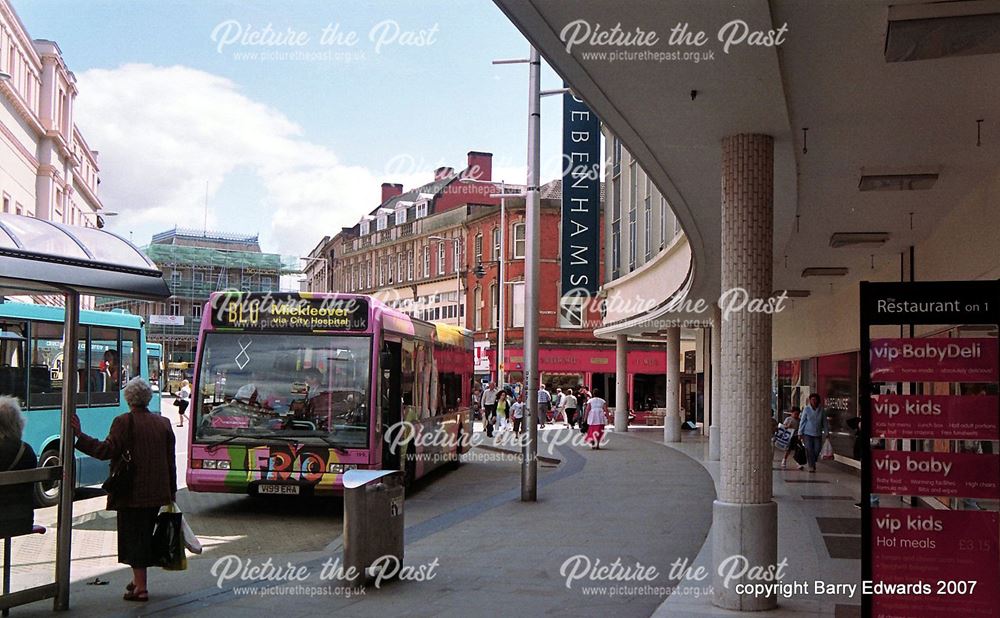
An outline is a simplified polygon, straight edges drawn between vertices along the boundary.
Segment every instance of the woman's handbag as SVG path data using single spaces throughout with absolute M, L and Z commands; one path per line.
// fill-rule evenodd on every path
M 132 460 L 131 447 L 133 440 L 133 419 L 132 414 L 128 412 L 128 428 L 126 444 L 117 461 L 112 463 L 110 475 L 102 485 L 103 489 L 113 496 L 124 496 L 130 493 L 133 485 L 134 469 Z
M 170 505 L 162 507 L 157 515 L 154 525 L 152 543 L 154 562 L 166 570 L 187 570 L 183 525 L 183 516 L 176 504 L 172 502 Z

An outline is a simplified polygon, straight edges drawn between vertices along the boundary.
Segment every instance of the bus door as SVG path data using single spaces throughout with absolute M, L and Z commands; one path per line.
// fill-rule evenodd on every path
M 379 357 L 380 381 L 378 406 L 381 430 L 378 435 L 382 452 L 382 470 L 400 470 L 402 454 L 398 448 L 393 452 L 392 445 L 384 439 L 385 433 L 402 421 L 401 372 L 401 346 L 400 342 L 384 341 Z M 392 435 L 399 435 L 394 431 Z

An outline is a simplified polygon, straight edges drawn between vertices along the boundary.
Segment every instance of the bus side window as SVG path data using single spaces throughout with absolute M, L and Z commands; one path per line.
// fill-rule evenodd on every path
M 52 407 L 60 405 L 64 372 L 63 361 L 63 338 L 62 325 L 48 322 L 33 322 L 31 330 L 29 380 L 29 407 Z
M 26 330 L 26 322 L 0 321 L 0 394 L 16 397 L 22 406 L 26 405 L 26 390 L 29 374 L 25 353 L 27 345 Z
M 91 327 L 91 332 L 89 364 L 86 374 L 90 392 L 90 404 L 114 404 L 118 402 L 123 377 L 127 374 L 128 369 L 122 366 L 122 356 L 118 337 L 119 331 L 113 328 L 97 327 Z
M 139 332 L 134 330 L 122 330 L 122 364 L 121 387 L 131 379 L 141 375 L 141 358 L 139 340 Z M 156 383 L 151 379 L 150 384 Z

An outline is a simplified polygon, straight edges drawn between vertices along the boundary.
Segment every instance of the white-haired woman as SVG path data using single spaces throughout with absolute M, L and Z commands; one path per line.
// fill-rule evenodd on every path
M 113 467 L 120 462 L 124 452 L 131 453 L 133 472 L 131 488 L 127 495 L 108 494 L 107 510 L 117 510 L 118 546 L 119 562 L 132 566 L 133 579 L 126 588 L 125 601 L 148 601 L 147 568 L 155 565 L 152 544 L 153 527 L 159 508 L 175 501 L 176 491 L 175 439 L 169 419 L 149 412 L 148 406 L 153 394 L 151 387 L 144 379 L 138 377 L 128 381 L 122 393 L 131 411 L 114 418 L 107 439 L 101 441 L 82 433 L 78 417 L 74 416 L 73 427 L 77 436 L 76 449 L 101 460 L 112 460 Z
M 0 472 L 34 469 L 37 464 L 37 458 L 31 446 L 22 441 L 24 421 L 18 400 L 12 397 L 0 397 Z M 33 525 L 33 484 L 28 483 L 10 486 L 0 486 L 0 503 L 3 507 L 0 511 L 0 537 L 8 537 L 29 533 Z

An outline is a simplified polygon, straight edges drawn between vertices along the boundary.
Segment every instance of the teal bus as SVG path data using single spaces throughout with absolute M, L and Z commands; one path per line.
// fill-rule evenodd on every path
M 162 344 L 147 342 L 146 346 L 147 350 L 147 354 L 148 380 L 153 390 L 153 396 L 149 406 L 150 411 L 158 414 L 162 412 L 162 406 L 161 401 L 163 385 L 162 368 L 162 352 L 163 348 Z
M 13 396 L 19 400 L 25 415 L 24 439 L 37 453 L 40 466 L 60 464 L 59 444 L 63 378 L 68 369 L 63 362 L 63 308 L 34 304 L 0 302 L 0 395 Z M 111 312 L 81 311 L 78 345 L 76 406 L 83 432 L 101 438 L 106 436 L 114 417 L 128 410 L 121 389 L 129 379 L 138 376 L 150 379 L 150 357 L 143 320 L 138 316 L 116 310 Z M 78 486 L 100 484 L 108 475 L 108 464 L 76 452 L 76 478 Z M 35 489 L 36 506 L 52 506 L 58 502 L 59 482 L 38 483 Z

